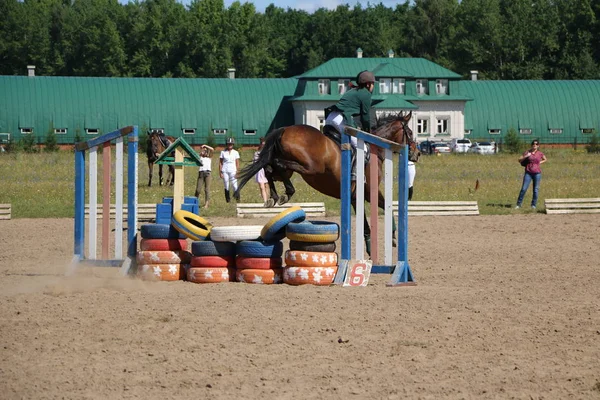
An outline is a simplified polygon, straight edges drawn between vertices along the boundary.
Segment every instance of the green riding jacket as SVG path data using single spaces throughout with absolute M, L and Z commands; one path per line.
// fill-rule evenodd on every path
M 370 113 L 372 93 L 366 88 L 355 88 L 357 89 L 352 89 L 346 92 L 335 106 L 344 116 L 346 124 L 355 128 L 356 126 L 353 116 L 360 116 L 361 126 L 362 124 L 362 130 L 370 132 L 371 123 L 370 122 Z

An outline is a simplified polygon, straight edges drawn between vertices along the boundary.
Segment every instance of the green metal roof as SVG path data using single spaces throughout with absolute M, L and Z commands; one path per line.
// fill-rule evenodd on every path
M 364 70 L 368 70 L 373 72 L 377 78 L 382 77 L 403 77 L 426 78 L 437 78 L 460 79 L 461 76 L 428 60 L 421 58 L 334 58 L 319 66 L 297 77 L 300 78 L 317 79 L 322 78 L 349 78 L 354 79 L 358 73 Z
M 572 138 L 581 136 L 581 129 L 598 129 L 600 121 L 600 80 L 558 81 L 548 81 L 537 80 L 533 81 L 459 81 L 461 93 L 475 100 L 465 104 L 465 129 L 472 128 L 474 137 L 486 137 L 489 129 L 501 129 L 503 135 L 511 128 L 533 130 L 531 137 L 545 138 L 546 143 L 563 142 L 559 136 L 550 134 L 548 129 L 564 129 L 564 135 Z
M 387 96 L 374 96 L 372 102 L 372 107 L 376 109 L 418 109 L 419 107 L 405 100 L 402 96 L 398 95 L 391 95 Z
M 45 136 L 52 123 L 54 128 L 68 128 L 68 135 L 56 135 L 60 143 L 72 143 L 77 130 L 81 137 L 86 137 L 85 129 L 99 129 L 103 132 L 109 132 L 121 126 L 130 125 L 152 128 L 164 128 L 167 135 L 182 136 L 182 128 L 196 129 L 196 134 L 184 136 L 192 144 L 204 144 L 211 129 L 228 129 L 227 136 L 233 134 L 240 144 L 257 143 L 259 137 L 276 127 L 294 124 L 293 109 L 290 102 L 284 100 L 294 95 L 298 81 L 294 79 L 190 79 L 140 78 L 54 77 L 0 76 L 0 132 L 12 132 L 17 140 L 21 137 L 19 128 L 33 128 L 37 136 Z M 244 136 L 243 129 L 256 129 L 256 136 Z

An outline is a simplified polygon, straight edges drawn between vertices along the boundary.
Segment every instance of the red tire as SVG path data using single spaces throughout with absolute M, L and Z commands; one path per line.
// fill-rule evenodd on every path
M 213 268 L 220 268 L 235 267 L 235 258 L 232 256 L 192 256 L 190 263 L 192 267 Z
M 173 264 L 144 264 L 138 265 L 138 271 L 137 273 L 140 278 L 147 280 L 174 281 L 181 280 L 181 266 L 178 262 Z
M 200 283 L 217 283 L 234 281 L 235 273 L 235 269 L 231 268 L 211 268 L 193 267 L 189 267 L 187 273 L 187 279 L 189 282 Z
M 282 261 L 281 257 L 271 258 L 259 258 L 238 256 L 236 258 L 235 265 L 238 270 L 247 269 L 257 269 L 264 270 L 282 267 Z
M 191 256 L 190 252 L 184 251 L 139 251 L 136 258 L 138 264 L 164 264 L 185 263 L 189 263 Z
M 237 270 L 236 277 L 238 282 L 258 284 L 277 284 L 282 283 L 282 271 L 281 267 L 276 269 L 249 269 Z
M 338 262 L 337 253 L 333 252 L 313 252 L 298 250 L 288 250 L 285 254 L 285 262 L 286 266 L 307 267 L 328 267 L 337 266 Z
M 140 244 L 140 250 L 145 251 L 170 251 L 187 250 L 188 242 L 184 239 L 141 239 Z
M 283 270 L 283 282 L 290 285 L 298 285 L 309 284 L 322 286 L 326 286 L 332 284 L 337 270 L 337 266 L 333 267 L 285 267 Z

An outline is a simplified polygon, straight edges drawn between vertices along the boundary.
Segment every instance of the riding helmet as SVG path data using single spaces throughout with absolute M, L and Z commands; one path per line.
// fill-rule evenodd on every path
M 235 144 L 235 139 L 233 137 L 229 137 L 226 139 L 226 143 L 227 145 L 230 144 Z
M 360 85 L 371 83 L 375 83 L 375 78 L 373 73 L 369 71 L 365 70 L 365 71 L 360 72 L 357 77 L 357 83 Z

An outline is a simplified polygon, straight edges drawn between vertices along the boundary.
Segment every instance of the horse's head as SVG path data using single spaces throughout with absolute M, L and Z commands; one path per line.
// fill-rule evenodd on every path
M 412 116 L 412 112 L 405 114 L 401 112 L 398 114 L 392 114 L 379 118 L 377 122 L 377 127 L 374 134 L 378 136 L 392 141 L 397 143 L 411 145 L 415 143 L 412 130 L 407 126 Z
M 147 152 L 148 156 L 152 155 L 154 159 L 156 159 L 164 149 L 161 142 L 158 132 L 154 131 L 153 131 L 149 134 L 148 139 L 148 150 Z

